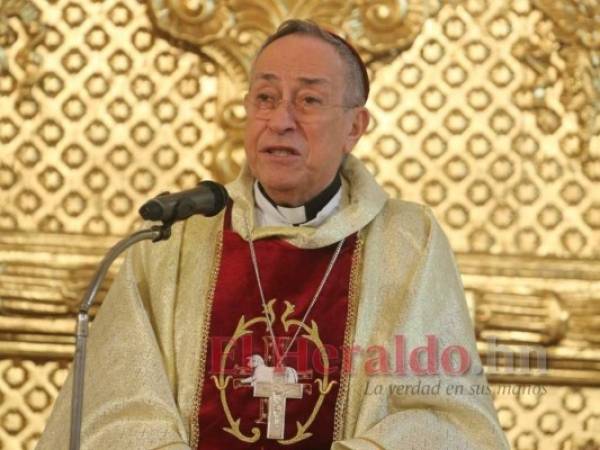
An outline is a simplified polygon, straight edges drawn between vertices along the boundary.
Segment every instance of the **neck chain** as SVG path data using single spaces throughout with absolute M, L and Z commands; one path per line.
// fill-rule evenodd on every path
M 251 258 L 259 290 L 262 305 L 267 324 L 267 327 L 271 337 L 276 357 L 276 366 L 282 365 L 284 359 L 297 338 L 302 326 L 298 326 L 291 340 L 282 353 L 279 350 L 273 329 L 273 325 L 267 309 L 267 305 L 262 285 L 251 231 L 248 224 L 246 217 L 244 217 L 248 234 L 248 240 Z M 343 238 L 337 245 L 322 280 L 315 293 L 300 323 L 304 325 L 311 311 L 319 298 L 321 292 L 330 274 L 341 251 L 345 238 Z

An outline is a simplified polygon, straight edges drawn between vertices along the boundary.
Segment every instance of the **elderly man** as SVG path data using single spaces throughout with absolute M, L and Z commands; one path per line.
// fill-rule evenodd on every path
M 461 284 L 446 238 L 426 207 L 388 198 L 351 151 L 368 126 L 369 115 L 364 106 L 368 95 L 368 79 L 359 56 L 343 39 L 311 23 L 290 20 L 268 39 L 255 59 L 245 103 L 248 118 L 245 137 L 247 166 L 228 188 L 232 201 L 224 213 L 210 219 L 196 217 L 176 226 L 169 242 L 139 245 L 130 253 L 95 322 L 89 350 L 83 425 L 83 447 L 103 449 L 259 449 L 507 449 L 481 371 Z M 67 447 L 68 382 L 38 448 L 54 450 Z

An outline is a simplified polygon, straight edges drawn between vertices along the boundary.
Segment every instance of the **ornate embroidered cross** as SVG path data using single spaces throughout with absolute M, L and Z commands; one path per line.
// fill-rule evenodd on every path
M 268 397 L 268 411 L 267 434 L 268 439 L 284 439 L 286 399 L 302 399 L 303 387 L 301 383 L 292 383 L 286 382 L 285 372 L 280 370 L 275 370 L 273 374 L 273 378 L 272 382 L 258 382 L 254 383 L 254 388 L 253 397 Z
M 255 365 L 261 365 L 260 361 L 252 358 L 245 358 L 247 364 L 243 367 L 236 364 L 234 368 L 234 374 L 240 378 L 234 376 L 233 381 L 233 387 L 235 390 L 253 388 L 255 381 L 271 381 L 272 377 L 267 380 L 261 379 L 258 373 L 254 374 Z M 307 367 L 304 370 L 294 369 L 296 381 L 300 382 L 304 388 L 303 392 L 310 396 L 312 394 L 314 371 Z M 262 336 L 264 349 L 263 354 L 264 364 L 272 370 L 271 366 L 274 364 L 275 356 L 274 356 L 272 340 L 269 336 Z M 266 425 L 268 418 L 268 397 L 260 398 L 259 415 L 254 421 L 254 423 Z M 302 360 L 298 355 L 308 354 L 309 350 L 305 339 L 301 336 L 298 340 L 297 349 L 292 355 L 296 355 L 297 364 L 303 368 Z M 278 337 L 278 344 L 281 349 L 287 347 L 291 338 L 287 337 Z M 288 383 L 291 381 L 289 372 L 285 374 Z M 290 370 L 289 366 L 286 370 Z

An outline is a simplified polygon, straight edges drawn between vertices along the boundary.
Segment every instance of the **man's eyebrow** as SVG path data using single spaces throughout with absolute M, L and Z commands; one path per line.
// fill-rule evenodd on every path
M 299 77 L 298 79 L 302 84 L 313 85 L 330 84 L 329 80 L 325 78 L 313 77 Z
M 301 76 L 296 79 L 302 84 L 310 85 L 314 85 L 331 84 L 330 80 L 326 78 L 318 77 L 311 77 Z M 280 78 L 276 75 L 272 73 L 264 72 L 260 72 L 254 75 L 256 80 L 261 80 L 273 82 L 276 81 L 280 81 Z
M 279 81 L 280 79 L 276 74 L 260 72 L 255 75 L 255 79 L 258 79 L 268 81 Z

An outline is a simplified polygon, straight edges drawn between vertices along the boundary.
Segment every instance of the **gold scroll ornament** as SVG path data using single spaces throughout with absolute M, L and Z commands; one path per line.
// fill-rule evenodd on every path
M 17 38 L 17 34 L 13 28 L 9 25 L 9 19 L 13 17 L 19 18 L 23 25 L 28 36 L 26 44 L 16 54 L 15 60 L 24 73 L 24 76 L 21 83 L 22 94 L 27 94 L 37 80 L 41 65 L 42 59 L 39 53 L 35 51 L 36 46 L 43 40 L 45 33 L 45 28 L 41 20 L 41 11 L 29 0 L 0 0 L 0 75 L 9 71 L 9 62 L 4 47 L 10 47 Z
M 533 85 L 533 96 L 537 104 L 537 119 L 541 130 L 548 133 L 553 133 L 560 123 L 560 111 L 556 112 L 547 106 L 545 99 L 546 90 L 561 81 L 562 89 L 560 101 L 566 112 L 574 113 L 581 128 L 581 133 L 586 150 L 583 154 L 583 163 L 590 167 L 592 161 L 600 162 L 600 0 L 531 0 L 535 7 L 542 11 L 549 22 L 541 21 L 537 23 L 533 39 L 527 38 L 522 40 L 513 50 L 516 57 L 532 69 L 536 75 Z

